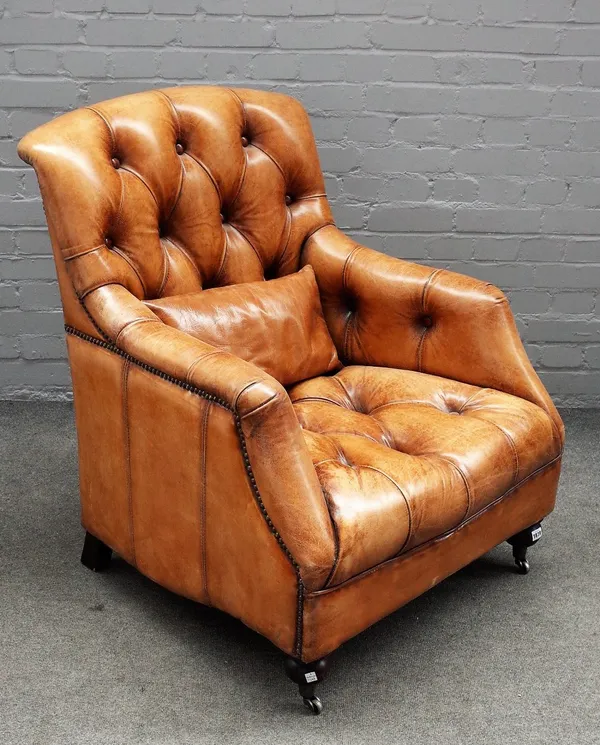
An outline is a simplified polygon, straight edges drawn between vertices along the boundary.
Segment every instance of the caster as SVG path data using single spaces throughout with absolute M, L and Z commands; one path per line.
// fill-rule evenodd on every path
M 303 699 L 304 706 L 314 715 L 320 715 L 323 709 L 323 705 L 320 699 L 316 696 L 311 696 L 313 697 Z
M 302 697 L 304 706 L 314 715 L 320 715 L 323 709 L 323 705 L 319 697 L 315 695 L 315 688 L 317 684 L 323 680 L 328 670 L 328 662 L 327 658 L 323 658 L 310 663 L 304 663 L 292 657 L 288 657 L 285 661 L 285 671 L 287 676 L 298 685 L 298 689 L 299 693 Z
M 525 559 L 521 560 L 514 560 L 517 567 L 517 572 L 524 575 L 529 573 L 530 569 L 529 562 Z
M 513 546 L 513 555 L 518 573 L 524 575 L 529 573 L 530 568 L 529 563 L 526 558 L 527 549 L 539 541 L 542 535 L 542 528 L 540 523 L 536 523 L 508 539 L 508 543 Z

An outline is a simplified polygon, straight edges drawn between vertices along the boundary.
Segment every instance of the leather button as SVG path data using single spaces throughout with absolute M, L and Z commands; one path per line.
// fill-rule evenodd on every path
M 114 157 L 111 159 L 111 163 L 115 169 L 116 169 L 120 168 L 121 164 L 121 162 L 118 157 Z
M 292 202 L 293 201 L 291 196 L 290 195 L 286 195 L 285 198 L 285 204 L 289 206 Z
M 177 142 L 175 146 L 175 147 L 177 154 L 182 155 L 184 152 L 184 147 L 182 143 L 178 142 Z
M 431 316 L 427 315 L 426 315 L 421 318 L 421 323 L 424 327 L 428 328 L 432 327 L 433 324 L 433 320 Z
M 113 240 L 109 237 L 106 237 L 104 241 L 105 244 L 107 248 L 112 249 L 114 245 L 114 244 Z
M 246 136 L 242 136 L 241 141 L 243 147 L 247 147 L 249 145 L 249 141 L 247 137 Z

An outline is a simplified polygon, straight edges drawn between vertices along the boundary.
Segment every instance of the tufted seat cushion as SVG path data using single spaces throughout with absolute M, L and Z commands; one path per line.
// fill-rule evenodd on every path
M 322 377 L 300 383 L 289 391 L 331 514 L 338 543 L 337 559 L 327 584 L 337 584 L 394 556 L 450 531 L 492 503 L 535 471 L 561 454 L 561 438 L 548 414 L 538 406 L 511 395 L 413 371 L 352 365 L 329 377 Z

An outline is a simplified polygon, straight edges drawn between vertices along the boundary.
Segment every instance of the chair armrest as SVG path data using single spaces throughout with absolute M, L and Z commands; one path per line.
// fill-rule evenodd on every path
M 507 299 L 499 289 L 476 279 L 441 269 L 435 269 L 393 258 L 358 244 L 333 226 L 326 226 L 308 238 L 302 261 L 313 266 L 320 290 L 325 318 L 341 358 L 347 364 L 365 364 L 415 370 L 509 393 L 537 404 L 547 412 L 564 439 L 564 427 L 551 399 L 530 363 L 522 343 Z
M 133 360 L 155 374 L 198 392 L 219 406 L 228 410 L 234 418 L 238 434 L 240 451 L 247 465 L 248 475 L 263 515 L 274 535 L 299 572 L 306 587 L 315 590 L 323 585 L 334 563 L 335 541 L 327 506 L 299 424 L 288 395 L 279 382 L 254 365 L 164 324 L 141 302 L 121 286 L 109 285 L 98 289 L 86 297 L 85 304 L 98 325 L 117 348 L 130 355 Z

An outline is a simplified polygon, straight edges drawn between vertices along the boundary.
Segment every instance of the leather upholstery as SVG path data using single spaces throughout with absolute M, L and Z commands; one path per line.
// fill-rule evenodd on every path
M 338 369 L 340 365 L 336 350 L 323 317 L 319 294 L 312 268 L 307 266 L 294 274 L 266 282 L 252 282 L 151 301 L 145 303 L 162 321 L 220 349 L 227 351 L 258 366 L 285 386 Z M 273 354 L 273 349 L 286 350 L 281 354 Z
M 292 655 L 308 661 L 324 653 L 553 509 L 564 435 L 561 419 L 526 357 L 506 299 L 498 289 L 471 278 L 390 258 L 355 243 L 333 225 L 308 119 L 299 103 L 280 94 L 206 87 L 184 87 L 132 95 L 67 114 L 25 136 L 18 153 L 36 168 L 48 220 L 67 325 L 79 444 L 82 524 L 150 577 L 170 589 L 233 614 Z M 339 371 L 328 335 L 312 334 L 325 368 L 304 373 L 309 379 L 291 386 L 298 376 L 280 373 L 280 358 L 291 352 L 273 334 L 259 343 L 255 326 L 243 324 L 250 352 L 245 360 L 214 335 L 205 337 L 188 326 L 195 307 L 217 312 L 219 295 L 244 301 L 256 291 L 248 283 L 289 276 L 308 264 L 313 267 L 329 332 L 344 367 Z M 320 321 L 320 311 L 302 311 L 289 292 L 285 290 L 273 313 L 288 317 L 291 297 L 303 329 Z

